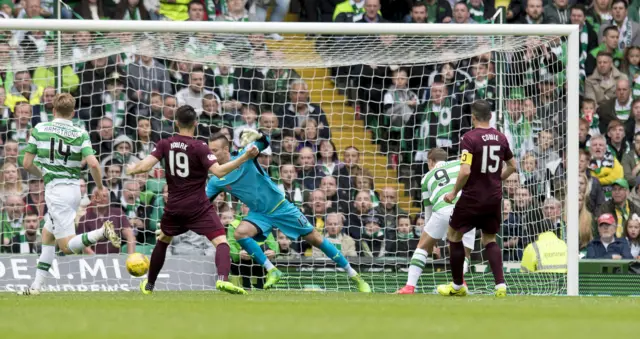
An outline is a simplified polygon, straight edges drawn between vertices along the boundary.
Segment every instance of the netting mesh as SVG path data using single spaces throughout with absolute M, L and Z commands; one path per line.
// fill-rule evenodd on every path
M 29 129 L 40 122 L 52 120 L 52 98 L 60 91 L 72 93 L 77 99 L 77 115 L 73 122 L 89 131 L 110 192 L 111 216 L 122 214 L 118 225 L 127 246 L 121 251 L 151 253 L 167 197 L 161 168 L 130 178 L 123 174 L 123 166 L 148 156 L 157 141 L 175 133 L 173 115 L 177 106 L 192 104 L 200 114 L 196 137 L 206 140 L 215 132 L 225 132 L 238 148 L 240 132 L 246 127 L 257 128 L 272 137 L 273 143 L 257 160 L 284 192 L 286 198 L 302 210 L 311 224 L 333 242 L 372 284 L 375 291 L 392 292 L 405 284 L 407 266 L 425 224 L 420 180 L 429 171 L 425 158 L 432 147 L 444 148 L 452 161 L 458 158 L 460 137 L 471 128 L 469 104 L 478 99 L 489 100 L 495 113 L 491 123 L 507 135 L 521 170 L 504 184 L 504 222 L 500 239 L 509 285 L 515 293 L 557 294 L 565 291 L 565 275 L 525 275 L 518 273 L 524 248 L 544 231 L 555 231 L 562 239 L 566 229 L 563 216 L 565 192 L 563 156 L 566 133 L 565 79 L 566 45 L 559 37 L 469 36 L 324 36 L 311 38 L 290 34 L 282 41 L 266 41 L 262 35 L 167 33 L 102 33 L 81 31 L 60 33 L 60 49 L 55 32 L 7 32 L 0 44 L 0 67 L 4 88 L 2 134 L 4 146 L 3 203 L 17 194 L 26 203 L 27 211 L 42 220 L 47 212 L 41 193 L 44 186 L 21 169 L 19 152 L 25 147 Z M 276 231 L 261 245 L 278 267 L 289 272 L 277 288 L 348 289 L 345 278 L 325 256 L 300 239 L 289 239 Z M 169 251 L 175 263 L 164 267 L 172 279 L 160 277 L 159 286 L 176 289 L 209 289 L 215 281 L 211 255 L 215 250 L 204 238 L 190 232 L 174 239 Z M 447 243 L 441 240 L 418 285 L 422 291 L 431 292 L 436 284 L 450 280 Z M 493 282 L 477 236 L 471 256 L 472 268 L 465 278 L 474 293 L 493 290 Z M 234 272 L 245 286 L 262 287 L 265 272 L 250 261 L 237 243 L 231 241 Z M 3 253 L 37 253 L 33 232 L 21 227 L 3 231 Z M 220 195 L 215 203 L 232 240 L 233 231 L 247 210 L 231 196 Z M 91 205 L 91 184 L 88 180 L 76 233 L 88 231 L 105 217 Z M 104 243 L 94 248 L 96 254 L 114 254 L 122 252 Z M 111 281 L 108 275 L 83 278 L 97 284 Z M 72 272 L 75 261 L 60 261 Z M 13 164 L 17 164 L 18 176 L 11 176 Z M 15 105 L 26 100 L 31 105 Z M 118 266 L 117 260 L 106 267 Z

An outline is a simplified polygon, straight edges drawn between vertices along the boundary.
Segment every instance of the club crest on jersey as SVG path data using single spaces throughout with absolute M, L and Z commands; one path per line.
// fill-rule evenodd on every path
M 216 159 L 215 155 L 211 154 L 209 154 L 208 157 L 209 160 L 212 161 L 216 160 Z
M 232 189 L 231 185 L 226 185 L 225 188 L 227 191 L 231 191 Z

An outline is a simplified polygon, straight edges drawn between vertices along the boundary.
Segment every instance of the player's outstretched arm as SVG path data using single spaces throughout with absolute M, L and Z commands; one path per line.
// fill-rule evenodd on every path
M 25 152 L 23 160 L 23 166 L 26 171 L 31 174 L 37 177 L 42 177 L 42 173 L 41 172 L 34 163 L 35 155 L 34 153 L 26 152 Z
M 506 180 L 509 176 L 517 171 L 516 162 L 514 157 L 513 156 L 510 160 L 506 161 L 506 165 L 501 174 L 501 179 L 502 181 Z
M 86 162 L 90 172 L 93 179 L 96 184 L 96 186 L 99 190 L 103 190 L 102 175 L 100 165 L 98 161 L 94 155 L 89 155 L 85 157 Z
M 128 175 L 133 175 L 150 171 L 159 161 L 159 159 L 152 155 L 149 155 L 141 161 L 127 166 L 126 173 Z
M 236 169 L 240 166 L 247 161 L 256 157 L 260 152 L 258 148 L 254 145 L 252 145 L 239 157 L 224 164 L 214 163 L 208 170 L 217 177 L 221 178 Z

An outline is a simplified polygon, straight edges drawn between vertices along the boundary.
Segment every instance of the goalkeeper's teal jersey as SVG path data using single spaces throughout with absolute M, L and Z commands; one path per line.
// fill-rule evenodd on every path
M 284 193 L 279 189 L 259 163 L 255 159 L 246 162 L 223 178 L 211 177 L 207 185 L 206 192 L 208 197 L 211 198 L 222 192 L 226 192 L 237 198 L 247 205 L 251 212 L 258 213 L 271 213 L 285 201 Z M 269 141 L 266 136 L 261 139 L 253 143 L 262 151 L 269 146 Z M 232 156 L 233 160 L 244 153 L 246 148 L 244 148 L 236 155 Z
M 439 162 L 434 169 L 430 170 L 422 179 L 421 185 L 423 205 L 425 206 L 432 206 L 434 212 L 451 205 L 444 201 L 444 195 L 454 190 L 456 182 L 460 169 L 460 160 L 444 162 Z M 460 195 L 457 196 L 453 203 L 457 201 Z

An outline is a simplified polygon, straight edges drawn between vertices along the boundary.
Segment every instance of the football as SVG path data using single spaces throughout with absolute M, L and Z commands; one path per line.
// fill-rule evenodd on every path
M 126 266 L 127 270 L 132 276 L 139 277 L 144 275 L 147 273 L 149 266 L 149 260 L 147 256 L 143 254 L 139 253 L 133 253 L 128 256 L 126 262 Z

